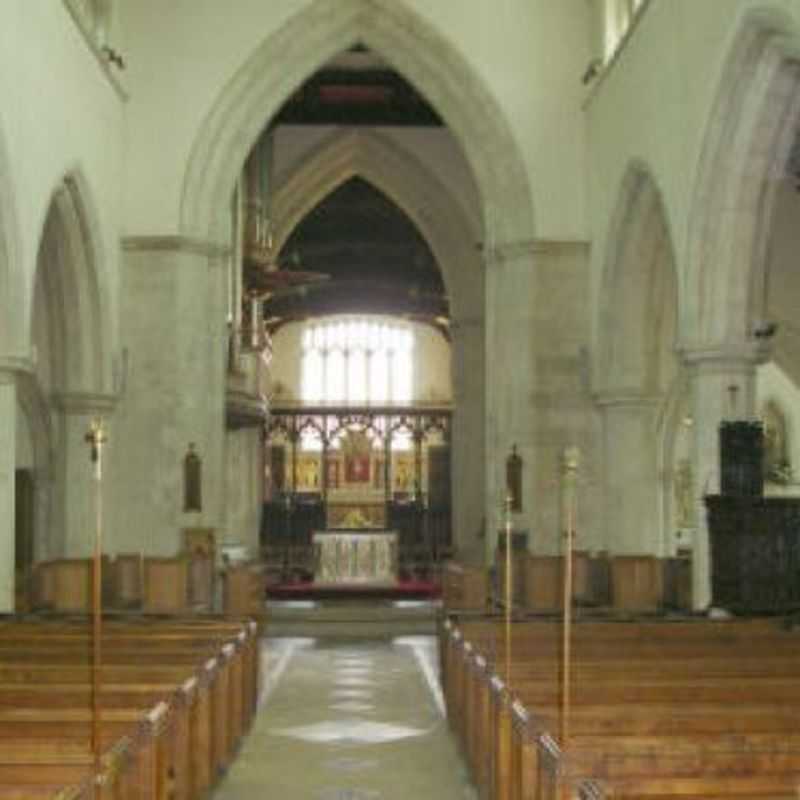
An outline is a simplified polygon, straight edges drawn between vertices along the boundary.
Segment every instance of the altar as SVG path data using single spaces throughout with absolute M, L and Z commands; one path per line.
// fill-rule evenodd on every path
M 396 531 L 363 529 L 338 529 L 314 532 L 312 540 L 315 554 L 315 567 L 314 584 L 327 585 L 357 584 L 362 585 L 395 585 L 398 575 L 398 535 Z

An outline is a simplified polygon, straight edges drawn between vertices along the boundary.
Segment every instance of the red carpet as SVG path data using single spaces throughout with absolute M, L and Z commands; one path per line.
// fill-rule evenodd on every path
M 267 588 L 267 597 L 273 599 L 323 599 L 343 598 L 354 599 L 362 597 L 394 600 L 413 599 L 435 599 L 441 596 L 441 586 L 438 582 L 415 580 L 404 580 L 392 585 L 367 585 L 363 584 L 319 585 L 310 581 L 304 582 L 277 584 Z

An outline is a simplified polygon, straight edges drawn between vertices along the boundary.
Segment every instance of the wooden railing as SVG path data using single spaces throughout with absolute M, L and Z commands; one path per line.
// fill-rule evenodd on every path
M 492 644 L 489 638 L 476 646 L 466 640 L 454 622 L 446 619 L 440 627 L 442 679 L 448 717 L 461 746 L 481 796 L 494 800 L 522 800 L 527 797 L 547 800 L 603 800 L 607 795 L 602 785 L 586 776 L 564 755 L 552 735 L 520 701 L 497 673 L 491 662 Z

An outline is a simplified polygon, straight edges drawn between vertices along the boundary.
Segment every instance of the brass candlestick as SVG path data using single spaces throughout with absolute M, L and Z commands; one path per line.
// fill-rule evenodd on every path
M 511 658 L 512 646 L 511 621 L 513 597 L 513 579 L 511 549 L 512 545 L 512 516 L 513 498 L 510 492 L 506 494 L 505 505 L 505 535 L 506 541 L 505 556 L 505 638 L 506 666 L 506 681 L 509 685 L 511 673 Z
M 92 746 L 95 765 L 95 794 L 97 794 L 97 782 L 101 773 L 102 744 L 101 739 L 101 709 L 102 629 L 102 477 L 102 459 L 103 447 L 107 441 L 102 419 L 94 419 L 84 438 L 90 448 L 90 460 L 93 466 L 93 478 L 95 489 L 95 507 L 96 523 L 92 569 Z
M 571 690 L 571 651 L 572 617 L 573 553 L 576 526 L 577 498 L 576 484 L 579 461 L 579 451 L 573 446 L 564 451 L 564 499 L 565 515 L 564 536 L 565 540 L 564 559 L 563 615 L 562 640 L 562 674 L 560 728 L 560 742 L 562 750 L 567 750 L 570 732 Z

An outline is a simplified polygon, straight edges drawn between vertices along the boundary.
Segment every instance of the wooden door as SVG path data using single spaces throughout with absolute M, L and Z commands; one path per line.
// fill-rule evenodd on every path
M 25 609 L 34 557 L 34 505 L 35 487 L 33 469 L 16 469 L 15 474 L 15 580 L 17 599 L 17 610 L 21 611 Z

